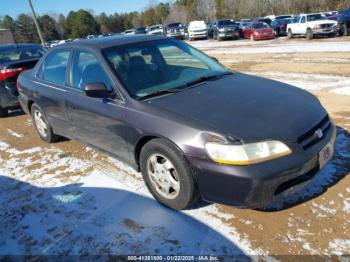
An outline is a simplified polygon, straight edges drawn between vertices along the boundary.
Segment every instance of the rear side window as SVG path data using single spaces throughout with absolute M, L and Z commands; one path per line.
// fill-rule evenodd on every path
M 47 56 L 46 60 L 44 62 L 40 76 L 45 80 L 54 83 L 62 85 L 66 85 L 66 75 L 67 69 L 70 53 L 70 51 L 59 51 L 51 54 Z
M 81 90 L 83 90 L 86 85 L 90 83 L 99 82 L 103 83 L 109 91 L 112 91 L 113 89 L 111 82 L 108 76 L 105 72 L 96 56 L 91 53 L 84 51 L 77 51 L 74 56 L 71 75 L 71 81 L 72 87 Z

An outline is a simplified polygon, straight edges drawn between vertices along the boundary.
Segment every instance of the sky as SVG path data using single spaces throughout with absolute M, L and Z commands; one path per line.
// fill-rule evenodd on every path
M 71 10 L 75 11 L 81 9 L 89 9 L 94 10 L 94 14 L 98 14 L 104 12 L 107 14 L 111 14 L 117 12 L 121 13 L 133 11 L 140 11 L 150 3 L 150 0 L 32 0 L 35 10 L 39 15 L 52 12 L 57 13 L 61 13 L 66 14 Z M 30 11 L 29 7 L 28 0 L 0 0 L 0 17 L 5 15 L 9 15 L 15 17 L 21 13 L 29 13 Z

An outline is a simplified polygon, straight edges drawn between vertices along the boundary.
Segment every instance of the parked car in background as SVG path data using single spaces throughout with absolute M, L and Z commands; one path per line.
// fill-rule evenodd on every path
M 148 27 L 140 27 L 135 30 L 135 34 L 147 34 L 148 32 Z
M 190 41 L 196 39 L 207 39 L 208 37 L 208 28 L 205 22 L 203 21 L 191 21 L 188 28 L 189 39 Z
M 244 31 L 244 36 L 245 38 L 253 40 L 253 41 L 258 40 L 269 40 L 274 38 L 274 35 L 273 30 L 268 24 L 261 22 L 252 22 Z
M 54 40 L 50 41 L 49 45 L 50 43 L 50 48 L 52 48 L 58 45 L 59 41 L 60 40 Z
M 315 13 L 313 14 L 301 14 L 298 19 L 300 19 L 295 23 L 291 23 L 287 25 L 287 30 L 288 38 L 292 38 L 297 35 L 304 36 L 308 39 L 313 39 L 314 37 L 319 35 L 334 36 L 338 33 L 338 23 L 335 21 L 327 19 L 325 16 L 319 13 Z
M 252 19 L 242 19 L 239 23 L 240 33 L 240 37 L 243 38 L 244 38 L 244 33 L 243 33 L 246 28 L 246 27 L 250 25 L 252 21 Z
M 257 18 L 253 19 L 253 22 L 261 22 L 265 23 L 269 25 L 272 23 L 272 19 L 263 17 L 261 18 Z
M 272 21 L 282 19 L 289 19 L 294 17 L 291 15 L 278 15 L 280 16 L 275 16 L 274 20 L 273 18 Z
M 179 39 L 184 40 L 186 35 L 186 25 L 185 27 L 182 23 L 176 22 L 178 23 L 170 23 L 165 26 L 165 32 L 166 36 L 173 38 L 175 38 Z
M 137 30 L 133 29 L 127 29 L 129 30 L 125 30 L 124 32 L 121 33 L 125 35 L 135 34 L 135 31 Z
M 339 12 L 338 22 L 340 31 L 340 35 L 350 35 L 350 7 Z
M 159 24 L 158 25 L 154 25 L 149 27 L 148 34 L 153 35 L 162 35 L 164 34 L 164 30 L 163 25 Z
M 222 20 L 215 21 L 213 24 L 213 38 L 219 41 L 226 39 L 234 39 L 239 40 L 240 36 L 239 24 L 234 21 L 235 20 L 227 19 L 220 19 Z
M 59 135 L 77 140 L 108 153 L 141 171 L 146 185 L 156 200 L 173 209 L 186 209 L 201 197 L 205 200 L 247 208 L 265 207 L 272 201 L 276 201 L 305 188 L 332 157 L 336 130 L 327 113 L 315 96 L 301 89 L 279 82 L 231 71 L 211 58 L 184 42 L 162 36 L 136 35 L 131 37 L 119 36 L 74 42 L 49 51 L 32 71 L 22 73 L 19 78 L 19 100 L 24 111 L 32 116 L 33 124 L 39 136 L 46 142 L 54 142 Z
M 16 84 L 18 75 L 25 70 L 32 68 L 37 62 L 40 58 L 45 52 L 45 50 L 42 46 L 34 44 L 11 44 L 7 45 L 0 45 L 0 117 L 4 117 L 8 114 L 8 110 L 19 107 L 19 104 L 17 100 L 18 94 Z
M 276 37 L 281 36 L 286 36 L 287 34 L 287 25 L 293 22 L 292 18 L 286 18 L 282 19 L 277 19 L 273 21 L 272 20 L 271 26 L 273 30 L 274 34 Z

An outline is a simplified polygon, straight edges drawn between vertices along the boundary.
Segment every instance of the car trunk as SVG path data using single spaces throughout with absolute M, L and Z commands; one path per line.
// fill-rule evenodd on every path
M 17 79 L 20 73 L 26 70 L 30 69 L 34 67 L 38 60 L 39 59 L 29 59 L 31 60 L 19 61 L 7 62 L 0 65 L 0 106 L 6 108 L 4 107 L 9 107 L 14 104 L 13 100 L 15 100 L 18 95 L 18 91 L 16 85 Z

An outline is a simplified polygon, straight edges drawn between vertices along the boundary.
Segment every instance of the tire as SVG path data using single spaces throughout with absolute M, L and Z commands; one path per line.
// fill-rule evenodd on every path
M 40 108 L 37 104 L 33 104 L 31 108 L 31 114 L 34 126 L 37 132 L 42 140 L 48 143 L 52 143 L 57 141 L 60 137 L 58 135 L 54 134 L 53 130 L 47 119 Z
M 306 37 L 308 40 L 312 40 L 314 37 L 312 29 L 308 28 L 306 32 Z
M 291 29 L 289 29 L 287 35 L 288 39 L 292 39 L 294 37 L 293 33 Z
M 343 35 L 346 36 L 350 35 L 350 29 L 346 23 L 344 23 L 342 27 Z
M 199 196 L 196 183 L 193 174 L 192 169 L 183 155 L 173 144 L 163 139 L 154 139 L 147 143 L 142 149 L 140 155 L 140 165 L 143 178 L 149 190 L 156 200 L 162 204 L 172 209 L 178 210 L 182 210 L 189 207 L 198 200 Z M 161 187 L 161 183 L 165 184 L 165 187 Z M 168 188 L 169 189 L 162 190 L 162 188 Z
M 0 118 L 2 118 L 8 116 L 8 110 L 0 107 Z

